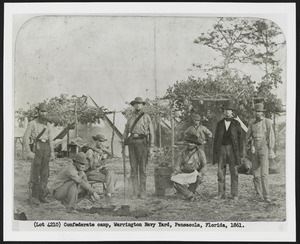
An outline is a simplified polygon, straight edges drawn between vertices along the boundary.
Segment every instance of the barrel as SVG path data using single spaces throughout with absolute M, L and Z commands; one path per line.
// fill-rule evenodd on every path
M 172 168 L 169 166 L 159 166 L 154 169 L 155 183 L 155 192 L 157 196 L 165 196 L 165 194 L 166 188 L 170 188 L 173 187 L 173 184 L 171 180 Z

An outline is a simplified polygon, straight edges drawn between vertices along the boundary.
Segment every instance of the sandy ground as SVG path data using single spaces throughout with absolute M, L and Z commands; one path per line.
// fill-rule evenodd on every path
M 106 206 L 104 197 L 97 203 L 92 203 L 86 199 L 80 202 L 77 207 L 78 213 L 66 213 L 65 208 L 60 202 L 53 199 L 50 203 L 42 204 L 40 206 L 30 207 L 28 200 L 28 184 L 30 165 L 30 161 L 21 159 L 20 152 L 17 152 L 14 167 L 14 209 L 25 213 L 29 220 L 64 220 L 97 221 L 147 221 L 151 220 L 158 221 L 201 221 L 205 222 L 220 221 L 244 221 L 248 222 L 259 221 L 285 221 L 286 216 L 285 163 L 284 149 L 277 152 L 277 159 L 280 163 L 279 173 L 270 175 L 269 179 L 272 203 L 270 204 L 259 201 L 254 190 L 252 176 L 239 174 L 239 201 L 233 202 L 230 198 L 230 174 L 226 175 L 226 199 L 222 200 L 215 200 L 214 198 L 217 194 L 217 165 L 208 164 L 205 182 L 200 185 L 197 190 L 203 197 L 198 196 L 197 201 L 192 203 L 185 201 L 175 194 L 175 190 L 171 188 L 167 189 L 165 197 L 159 197 L 155 195 L 154 173 L 154 169 L 157 165 L 150 162 L 147 169 L 148 176 L 147 181 L 147 186 L 148 196 L 143 200 L 140 199 L 136 200 L 131 199 L 131 189 L 128 178 L 126 180 L 126 198 L 124 198 L 124 183 L 122 159 L 116 158 L 109 161 L 107 165 L 114 170 L 117 177 L 116 193 L 115 198 L 116 202 L 115 206 Z M 50 172 L 49 185 L 53 181 L 56 174 L 70 159 L 64 159 L 58 159 L 50 164 Z M 120 216 L 114 210 L 122 205 L 129 205 L 131 213 L 127 216 Z M 127 170 L 127 178 L 129 175 L 129 164 L 127 160 L 126 164 Z

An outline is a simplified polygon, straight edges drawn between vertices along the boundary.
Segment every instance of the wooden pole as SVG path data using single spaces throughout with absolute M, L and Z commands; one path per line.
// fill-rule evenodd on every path
M 158 140 L 159 146 L 160 149 L 162 145 L 161 134 L 161 118 L 159 114 L 157 120 L 158 118 L 158 136 L 159 142 Z
M 175 163 L 174 162 L 174 153 L 175 155 L 174 149 L 174 145 L 175 141 L 174 136 L 175 138 L 174 133 L 174 127 L 173 114 L 173 110 L 171 105 L 170 108 L 170 114 L 171 130 L 171 151 L 172 159 L 171 157 L 172 161 L 171 160 L 172 164 L 172 168 L 174 168 Z
M 116 114 L 114 110 L 113 117 L 113 128 L 111 142 L 111 153 L 114 158 L 114 151 L 113 146 L 115 131 L 115 114 Z
M 78 124 L 77 115 L 77 100 L 75 100 L 75 128 L 76 138 L 78 137 L 78 133 L 77 122 Z
M 67 139 L 67 157 L 69 157 L 69 130 L 68 128 Z
M 273 117 L 273 122 L 274 128 L 273 126 L 274 130 L 274 136 L 275 138 L 274 151 L 276 155 L 276 115 L 274 112 Z
M 75 100 L 75 131 L 76 139 L 78 136 L 78 126 L 77 111 L 77 100 Z M 76 154 L 79 152 L 79 148 L 80 147 L 76 146 Z

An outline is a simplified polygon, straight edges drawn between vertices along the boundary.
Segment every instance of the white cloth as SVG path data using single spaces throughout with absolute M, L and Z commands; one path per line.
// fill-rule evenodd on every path
M 197 178 L 198 172 L 196 169 L 194 172 L 190 173 L 180 173 L 171 177 L 171 181 L 184 185 L 187 184 L 195 183 Z
M 229 121 L 223 120 L 225 121 L 225 125 L 226 131 L 227 131 L 231 123 L 231 121 Z

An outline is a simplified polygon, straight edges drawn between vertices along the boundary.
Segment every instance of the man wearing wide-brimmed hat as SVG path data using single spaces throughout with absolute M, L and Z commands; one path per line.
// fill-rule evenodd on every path
M 239 122 L 233 118 L 233 113 L 236 109 L 232 101 L 227 101 L 227 103 L 222 105 L 223 112 L 224 118 L 217 123 L 215 133 L 213 151 L 213 164 L 218 164 L 218 195 L 216 199 L 225 199 L 225 186 L 226 168 L 228 163 L 231 176 L 231 196 L 233 200 L 238 200 L 238 177 L 237 166 L 241 164 L 241 160 L 243 153 L 243 143 L 241 135 L 241 126 Z
M 92 137 L 95 143 L 95 145 L 88 146 L 84 146 L 82 149 L 83 152 L 85 152 L 89 161 L 89 165 L 86 169 L 85 172 L 89 181 L 101 182 L 105 184 L 105 190 L 107 203 L 112 204 L 113 202 L 112 195 L 115 191 L 115 183 L 116 185 L 115 175 L 112 169 L 110 169 L 105 165 L 105 161 L 107 157 L 108 150 L 102 143 L 108 140 L 106 138 L 103 134 L 98 134 Z
M 171 179 L 174 183 L 174 186 L 178 193 L 183 196 L 189 201 L 195 201 L 196 199 L 195 193 L 198 185 L 202 183 L 204 179 L 206 163 L 206 158 L 203 150 L 199 146 L 201 145 L 196 134 L 189 134 L 186 138 L 187 147 L 181 152 L 176 165 L 173 173 Z
M 32 203 L 38 205 L 41 203 L 46 203 L 48 202 L 45 197 L 47 193 L 47 186 L 49 174 L 49 161 L 55 158 L 54 153 L 54 149 L 53 138 L 51 132 L 51 124 L 47 120 L 47 106 L 45 103 L 41 103 L 37 108 L 38 113 L 37 118 L 29 122 L 26 130 L 23 137 L 23 142 L 24 148 L 28 158 L 32 159 L 33 161 L 31 165 L 30 180 L 31 194 L 30 198 Z M 32 152 L 29 145 L 31 137 L 34 141 L 34 152 Z
M 148 155 L 152 153 L 152 148 L 154 145 L 154 132 L 153 127 L 150 116 L 142 111 L 145 104 L 145 101 L 141 97 L 137 97 L 129 103 L 134 107 L 134 111 L 132 116 L 128 120 L 126 124 L 125 129 L 123 136 L 124 141 L 128 142 L 130 164 L 131 168 L 131 179 L 133 190 L 133 197 L 145 198 L 146 194 L 146 168 L 148 160 Z
M 250 158 L 252 163 L 252 172 L 254 177 L 253 180 L 255 188 L 257 193 L 261 199 L 267 202 L 271 202 L 269 190 L 268 178 L 269 170 L 269 157 L 273 157 L 275 155 L 273 150 L 275 145 L 275 137 L 273 128 L 272 121 L 264 117 L 263 115 L 265 111 L 264 107 L 262 103 L 258 103 L 254 105 L 254 111 L 255 119 L 251 120 L 248 126 L 248 130 L 246 136 L 246 143 L 252 139 L 252 145 Z M 244 156 L 246 156 L 246 151 L 244 151 Z
M 60 171 L 51 187 L 53 191 L 53 195 L 55 199 L 61 201 L 62 204 L 66 206 L 66 212 L 74 212 L 75 208 L 79 198 L 86 196 L 89 193 L 97 200 L 101 199 L 100 198 L 96 191 L 90 186 L 88 182 L 87 177 L 84 171 L 89 163 L 86 154 L 83 152 L 79 152 L 73 159 L 73 164 L 68 165 Z

